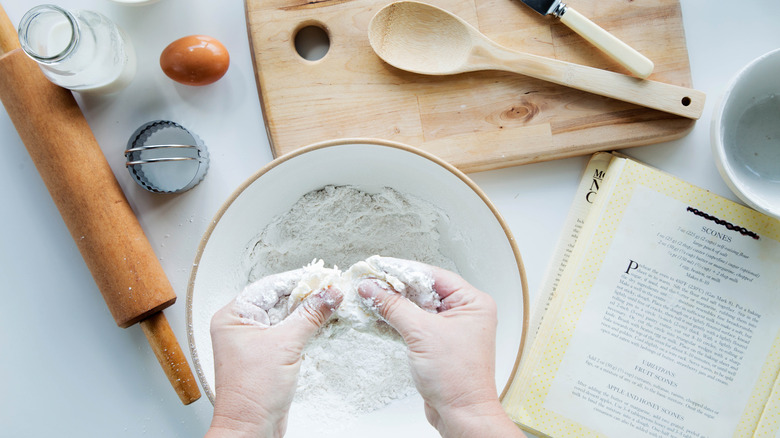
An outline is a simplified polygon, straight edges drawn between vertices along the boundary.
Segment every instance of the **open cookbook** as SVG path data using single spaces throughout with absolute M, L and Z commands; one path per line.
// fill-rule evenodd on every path
M 510 416 L 519 426 L 542 437 L 727 437 L 778 436 L 780 418 L 780 220 L 774 219 L 631 159 L 608 153 L 597 153 L 588 163 L 532 317 L 528 343 L 521 363 L 501 402 Z

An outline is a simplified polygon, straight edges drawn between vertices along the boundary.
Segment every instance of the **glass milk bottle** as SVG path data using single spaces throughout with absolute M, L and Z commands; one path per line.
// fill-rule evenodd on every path
M 18 28 L 20 44 L 25 53 L 37 62 L 47 78 L 57 85 L 79 92 L 109 93 L 121 90 L 131 82 L 136 70 L 136 62 L 134 50 L 129 40 L 115 24 L 103 15 L 90 11 L 69 11 L 54 5 L 42 5 L 29 10 L 23 17 Z

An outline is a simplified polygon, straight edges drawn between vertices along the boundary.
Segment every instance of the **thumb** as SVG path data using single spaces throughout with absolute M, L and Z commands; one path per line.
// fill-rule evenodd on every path
M 329 319 L 332 314 L 340 305 L 343 300 L 343 293 L 338 289 L 334 287 L 329 287 L 318 291 L 310 295 L 286 318 L 280 324 L 286 325 L 285 329 L 292 336 L 304 342 L 311 338 L 324 323 Z
M 390 289 L 386 283 L 375 279 L 367 279 L 360 282 L 357 290 L 359 295 L 364 298 L 373 301 L 380 315 L 406 339 L 409 332 L 421 319 L 428 315 L 425 311 L 399 293 Z

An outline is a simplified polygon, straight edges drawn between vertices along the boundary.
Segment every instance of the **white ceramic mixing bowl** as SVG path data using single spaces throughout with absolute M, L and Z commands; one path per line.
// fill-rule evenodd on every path
M 521 257 L 509 229 L 485 194 L 463 173 L 441 160 L 415 148 L 386 141 L 358 139 L 327 142 L 310 146 L 276 159 L 239 187 L 223 206 L 202 239 L 191 277 L 187 298 L 189 342 L 196 370 L 206 394 L 213 401 L 214 369 L 209 330 L 210 317 L 228 302 L 247 284 L 247 278 L 236 272 L 246 255 L 246 247 L 275 217 L 286 212 L 302 195 L 329 185 L 349 185 L 370 193 L 389 187 L 401 193 L 425 200 L 442 209 L 449 219 L 441 235 L 460 236 L 444 245 L 441 252 L 455 263 L 460 274 L 473 285 L 492 295 L 498 306 L 496 377 L 497 387 L 500 391 L 509 380 L 517 360 L 527 325 L 527 285 Z M 417 396 L 362 417 L 347 431 L 342 431 L 338 436 L 382 437 L 413 436 L 439 436 L 425 419 L 421 397 Z M 297 430 L 295 418 L 290 418 L 288 437 L 311 436 L 314 431 Z M 317 430 L 316 436 L 331 436 Z
M 758 211 L 780 218 L 780 48 L 757 58 L 741 70 L 732 80 L 714 114 L 711 126 L 712 149 L 719 172 L 732 191 L 747 204 Z

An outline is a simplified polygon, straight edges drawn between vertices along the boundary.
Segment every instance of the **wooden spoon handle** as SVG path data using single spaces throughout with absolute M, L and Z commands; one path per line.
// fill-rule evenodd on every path
M 595 94 L 635 104 L 692 119 L 699 119 L 702 113 L 706 96 L 703 92 L 687 88 L 655 81 L 645 80 L 622 74 L 609 71 L 510 50 L 493 43 L 483 51 L 474 51 L 488 56 L 476 63 L 484 63 L 478 68 L 484 68 L 488 64 L 492 64 L 491 68 L 523 74 L 528 76 Z

